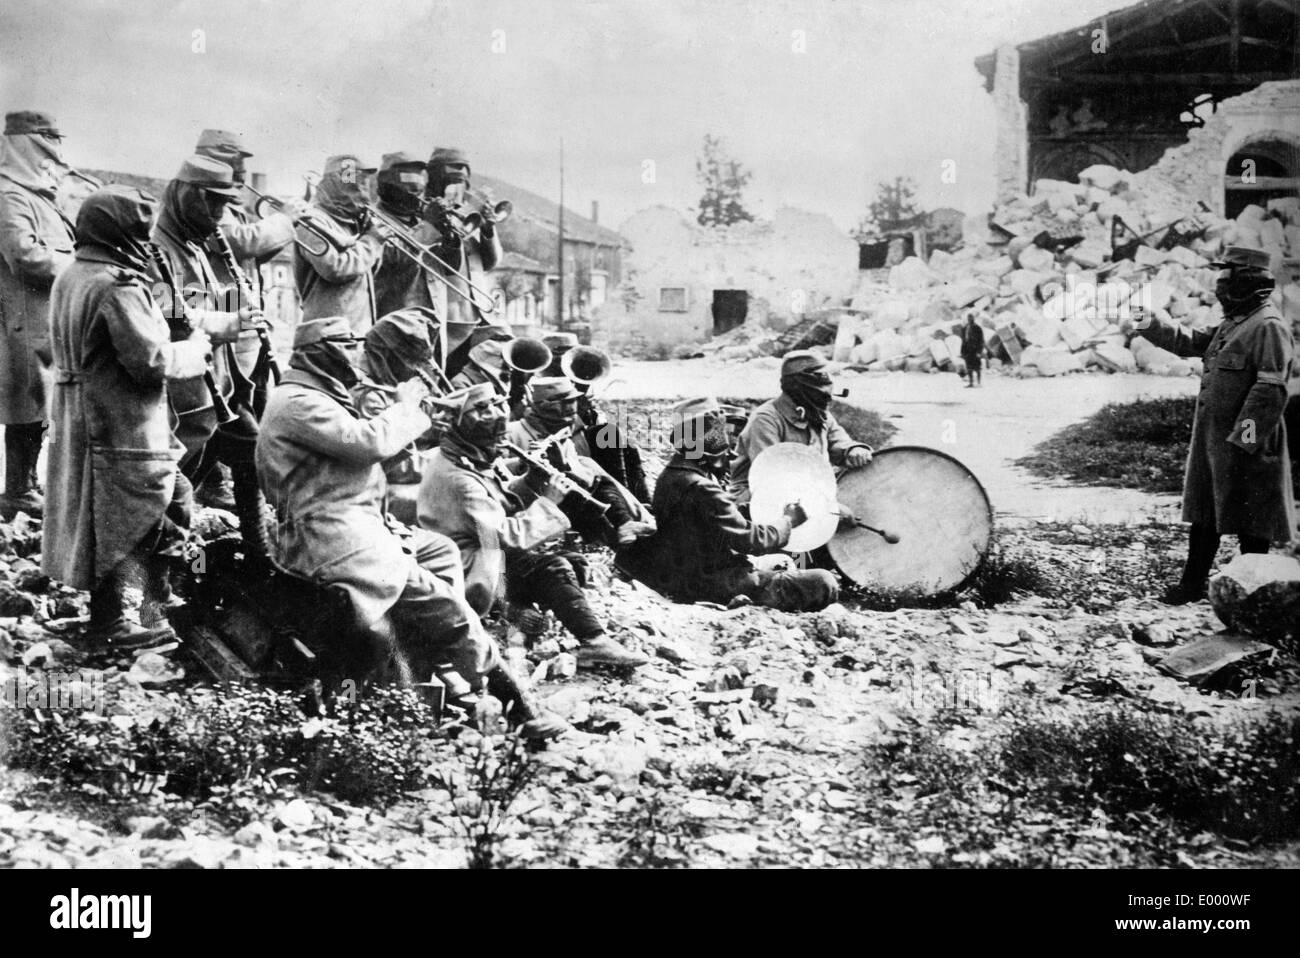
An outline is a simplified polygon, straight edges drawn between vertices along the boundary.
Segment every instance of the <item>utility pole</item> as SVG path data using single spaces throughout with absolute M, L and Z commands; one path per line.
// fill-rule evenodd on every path
M 564 158 L 563 141 L 561 137 L 560 144 L 560 175 L 559 200 L 557 250 L 557 301 L 556 322 L 557 330 L 563 331 L 568 323 L 564 314 L 565 298 L 565 266 L 564 243 Z

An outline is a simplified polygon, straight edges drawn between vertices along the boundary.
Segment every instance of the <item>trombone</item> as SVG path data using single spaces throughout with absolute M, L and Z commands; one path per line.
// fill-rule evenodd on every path
M 464 299 L 481 312 L 493 313 L 499 308 L 491 292 L 474 283 L 434 252 L 432 246 L 421 243 L 414 233 L 402 223 L 373 204 L 367 204 L 370 215 L 382 225 L 389 235 L 384 242 L 415 262 L 431 277 L 442 283 L 450 291 Z M 454 275 L 472 291 L 467 293 L 438 270 Z M 485 299 L 489 305 L 485 306 L 479 299 Z
M 293 221 L 295 227 L 300 226 L 321 240 L 321 247 L 310 246 L 295 235 L 295 244 L 311 256 L 324 256 L 335 244 L 335 239 L 309 217 L 301 216 Z M 262 192 L 246 182 L 243 187 L 256 197 L 253 207 L 254 214 L 260 218 L 264 217 L 262 210 L 263 205 L 269 206 L 274 212 L 285 212 L 285 203 L 277 197 Z

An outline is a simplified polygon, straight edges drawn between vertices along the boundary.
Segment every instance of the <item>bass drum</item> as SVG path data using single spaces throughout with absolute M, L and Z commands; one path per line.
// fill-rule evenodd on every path
M 972 575 L 986 556 L 992 535 L 993 515 L 989 498 L 977 478 L 957 459 L 933 449 L 916 446 L 899 446 L 878 451 L 869 466 L 846 473 L 838 483 L 838 500 L 866 524 L 899 536 L 899 542 L 891 545 L 878 533 L 855 527 L 837 532 L 828 544 L 828 551 L 843 574 L 859 586 L 874 590 L 929 596 L 960 587 Z

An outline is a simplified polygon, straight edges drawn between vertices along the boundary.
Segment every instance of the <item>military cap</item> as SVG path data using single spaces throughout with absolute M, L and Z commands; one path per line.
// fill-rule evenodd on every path
M 422 169 L 427 165 L 412 153 L 405 151 L 398 151 L 384 154 L 381 160 L 380 171 L 384 172 L 392 169 L 410 166 Z
M 374 164 L 356 154 L 340 154 L 330 156 L 326 160 L 323 172 L 324 175 L 343 172 L 349 168 L 356 172 L 367 173 L 374 173 L 377 169 Z
M 541 340 L 551 351 L 554 356 L 568 349 L 575 347 L 579 344 L 576 334 L 567 332 L 557 332 L 544 335 Z
M 47 134 L 58 137 L 62 136 L 52 115 L 39 111 L 17 111 L 5 113 L 5 135 L 28 134 Z
M 433 405 L 440 407 L 455 415 L 457 420 L 462 412 L 485 399 L 499 398 L 500 394 L 492 384 L 485 382 L 452 391 L 440 397 L 433 397 L 429 400 Z
M 782 362 L 780 372 L 782 377 L 799 373 L 818 372 L 824 371 L 827 365 L 824 357 L 819 353 L 809 350 L 801 350 L 787 353 Z
M 355 336 L 346 317 L 337 316 L 311 320 L 300 323 L 295 330 L 292 348 L 296 349 L 327 340 L 344 340 L 357 341 L 358 337 Z
M 1268 270 L 1271 262 L 1271 254 L 1267 251 L 1256 247 L 1240 246 L 1230 246 L 1225 249 L 1220 260 L 1209 264 L 1213 268 L 1245 267 Z
M 538 377 L 531 380 L 532 399 L 533 403 L 563 402 L 580 398 L 581 394 L 573 382 L 566 377 Z
M 225 155 L 233 155 L 243 157 L 249 157 L 253 155 L 250 151 L 246 150 L 239 135 L 229 131 L 214 129 L 205 129 L 200 134 L 195 149 L 196 153 L 219 158 Z
M 723 415 L 723 410 L 715 398 L 711 396 L 706 396 L 684 400 L 674 405 L 670 411 L 670 419 L 674 429 L 679 428 L 682 424 L 709 416 L 719 417 Z
M 241 189 L 234 183 L 232 167 L 226 163 L 203 155 L 195 155 L 186 159 L 176 177 L 178 181 L 201 187 L 209 192 L 228 197 L 237 197 Z
M 488 323 L 476 325 L 468 337 L 471 341 L 471 348 L 488 341 L 497 341 L 504 342 L 515 338 L 510 330 L 502 326 Z
M 468 173 L 470 169 L 468 160 L 463 151 L 457 148 L 438 147 L 434 149 L 428 162 L 429 167 L 447 164 L 465 164 Z

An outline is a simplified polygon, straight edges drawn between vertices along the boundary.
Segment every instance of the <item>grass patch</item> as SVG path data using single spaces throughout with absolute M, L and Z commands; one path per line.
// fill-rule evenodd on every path
M 857 814 L 863 826 L 851 832 L 872 863 L 1002 867 L 1129 865 L 1186 865 L 1205 850 L 1229 840 L 1239 847 L 1286 842 L 1300 834 L 1300 717 L 1273 712 L 1258 721 L 1221 728 L 1180 715 L 1158 714 L 1135 706 L 1107 704 L 1100 708 L 1072 712 L 1035 710 L 1009 714 L 1007 725 L 973 750 L 947 748 L 942 728 L 922 727 L 867 753 L 865 795 Z
M 1153 493 L 1176 493 L 1181 491 L 1184 468 L 1191 437 L 1195 403 L 1195 397 L 1177 397 L 1109 404 L 1084 421 L 1070 425 L 1036 447 L 1033 453 L 1015 462 L 1037 476 L 1065 479 L 1082 484 L 1134 488 Z

